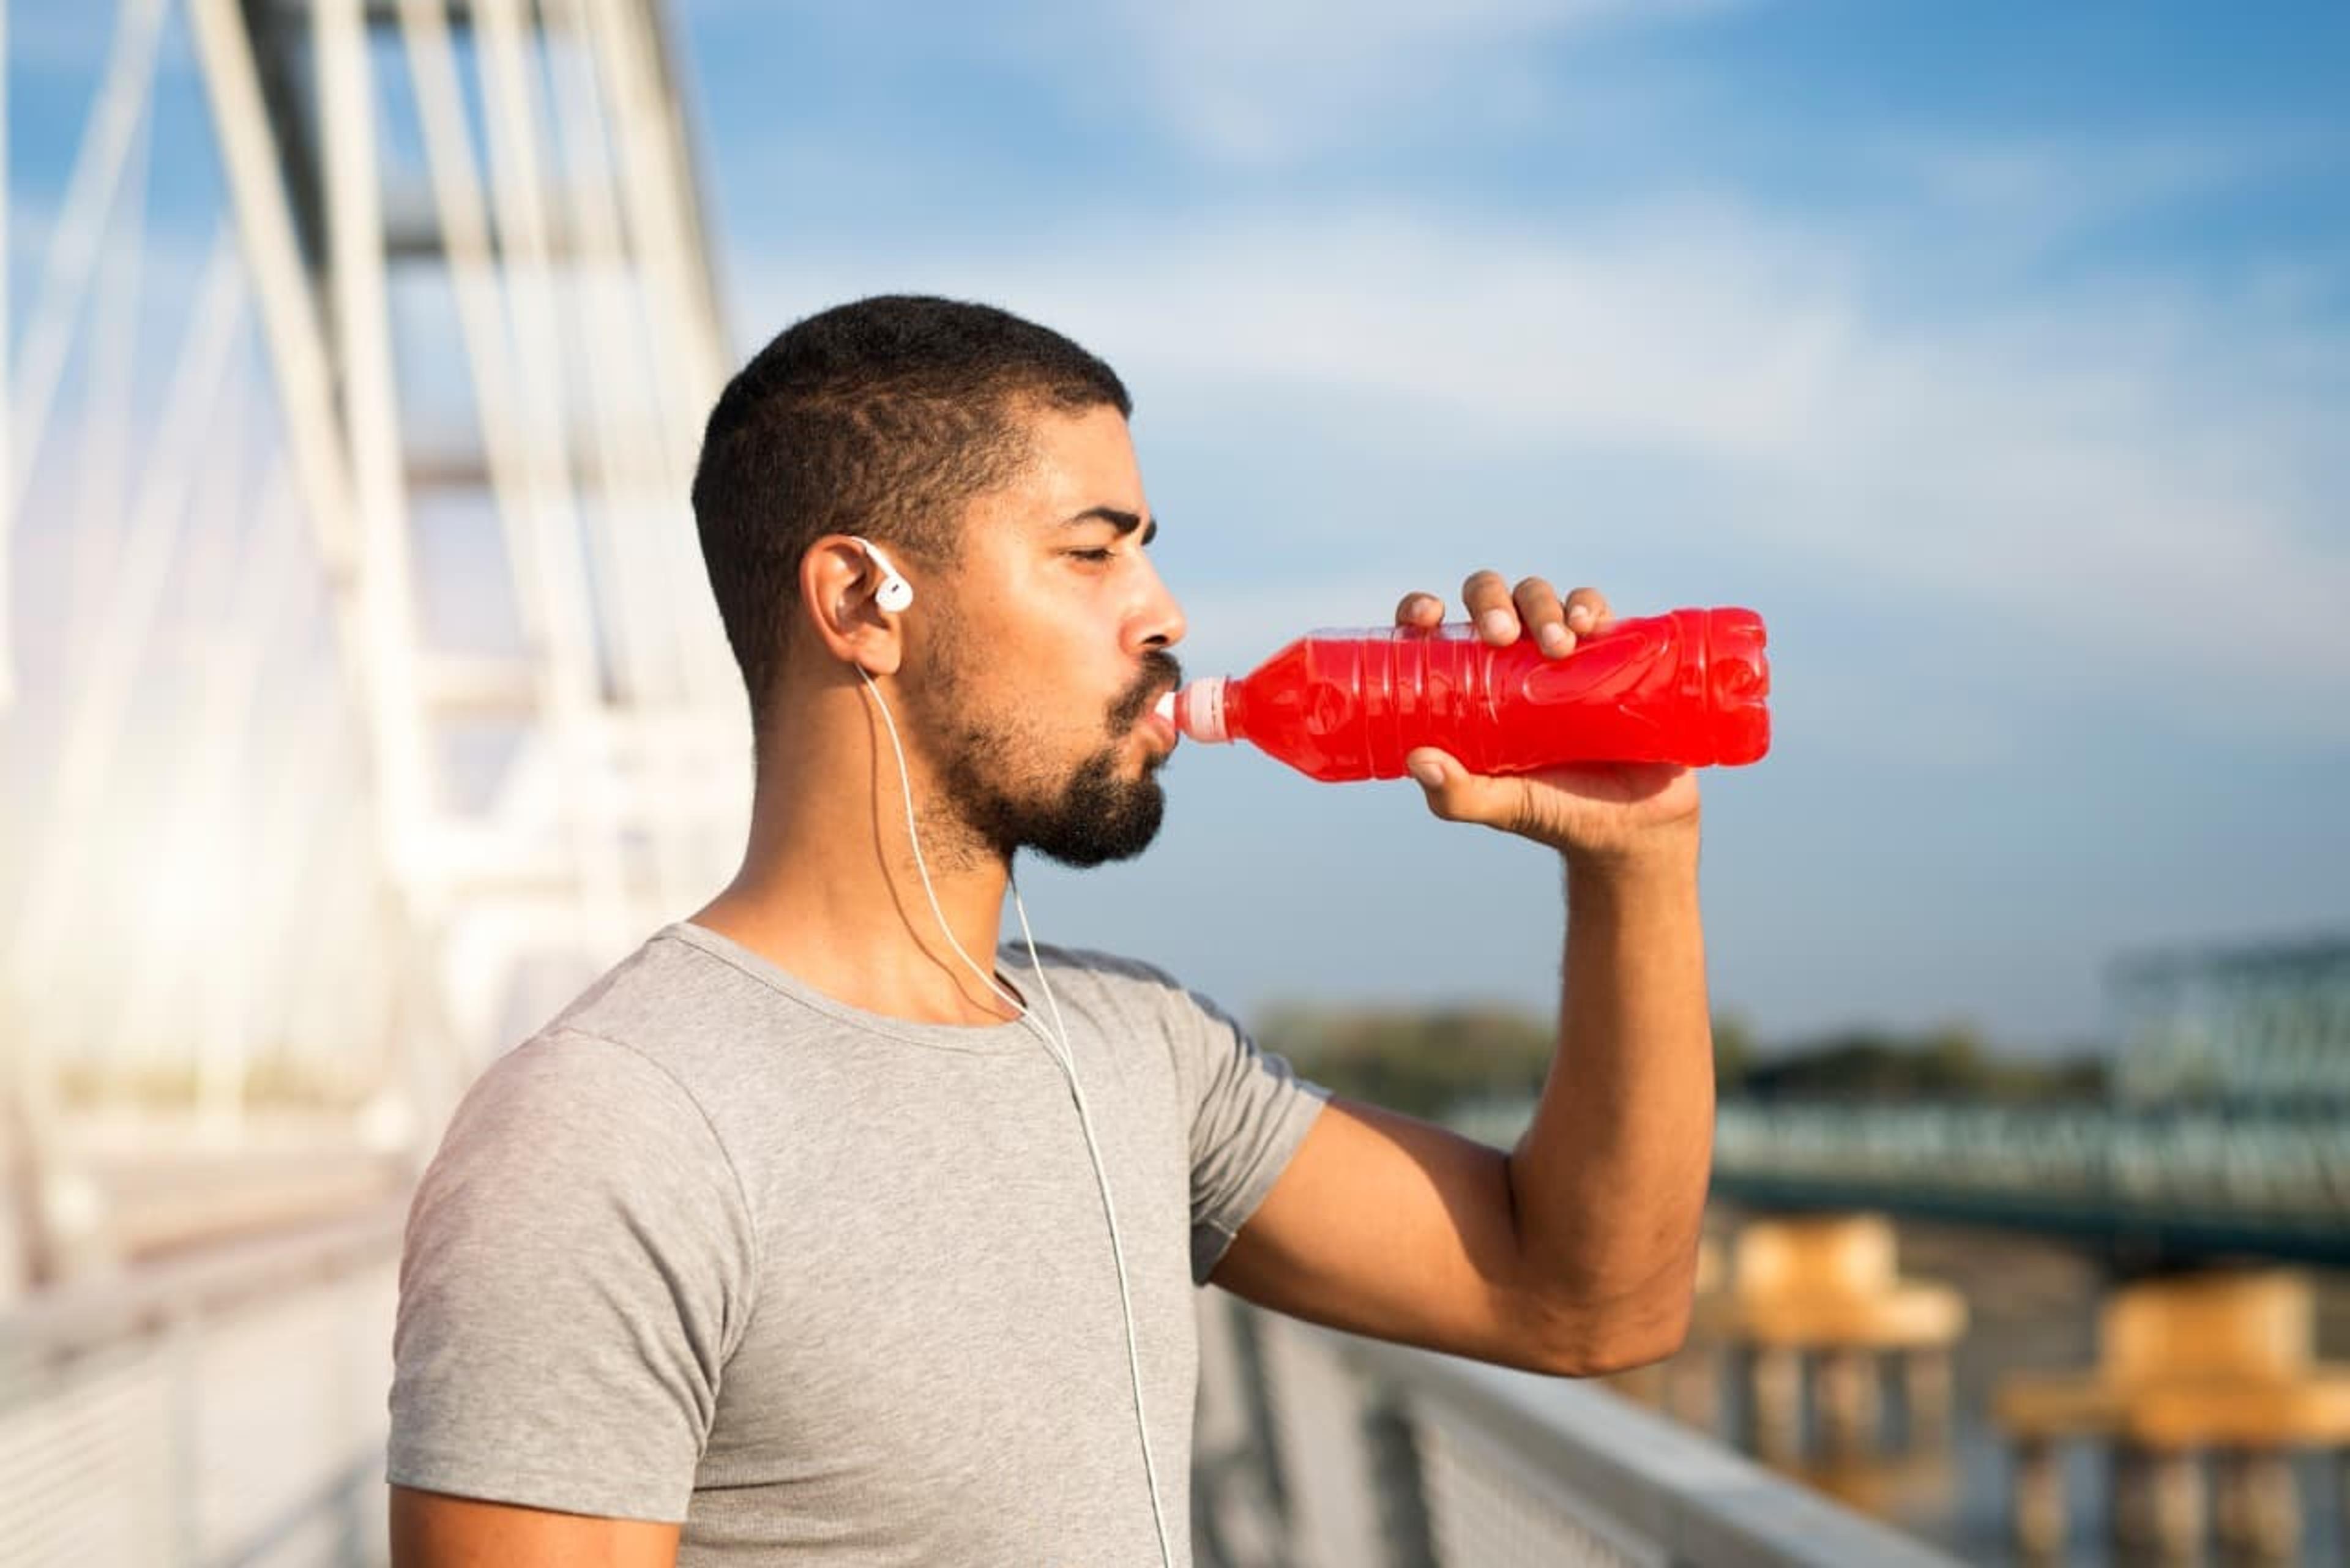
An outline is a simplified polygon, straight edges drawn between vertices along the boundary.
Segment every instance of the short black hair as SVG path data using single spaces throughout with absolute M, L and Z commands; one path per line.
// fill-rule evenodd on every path
M 691 495 L 703 558 L 729 643 L 743 675 L 755 732 L 764 730 L 805 551 L 832 532 L 867 535 L 921 561 L 951 560 L 967 502 L 1009 483 L 1030 458 L 1023 421 L 1039 408 L 1076 413 L 1105 405 L 1128 416 L 1132 400 L 1111 368 L 1067 337 L 996 307 L 930 296 L 879 295 L 809 316 L 779 334 L 733 379 L 716 401 L 708 421 Z

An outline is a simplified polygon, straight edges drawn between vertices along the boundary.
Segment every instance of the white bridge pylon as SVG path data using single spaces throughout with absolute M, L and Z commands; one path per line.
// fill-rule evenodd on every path
M 88 21 L 79 129 L 65 162 L 34 167 L 23 106 L 63 93 L 76 38 L 48 8 L 0 8 L 19 137 L 0 146 L 8 195 L 0 258 L 16 257 L 23 309 L 0 306 L 0 1048 L 10 1056 L 0 1140 L 42 1231 L 62 1088 L 185 1075 L 197 1116 L 234 1128 L 256 1064 L 368 1081 L 424 1136 L 515 1019 L 520 979 L 566 987 L 723 877 L 748 805 L 748 742 L 739 683 L 707 599 L 686 502 L 701 425 L 727 366 L 674 56 L 659 0 L 123 0 Z

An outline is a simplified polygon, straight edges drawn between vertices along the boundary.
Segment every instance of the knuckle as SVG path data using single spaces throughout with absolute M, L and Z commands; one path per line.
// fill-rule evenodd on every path
M 1534 792 L 1523 780 L 1519 779 L 1508 812 L 1509 830 L 1523 835 L 1534 833 L 1539 827 L 1542 814 Z

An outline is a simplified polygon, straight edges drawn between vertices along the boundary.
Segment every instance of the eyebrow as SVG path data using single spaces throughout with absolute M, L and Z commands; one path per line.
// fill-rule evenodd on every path
M 1137 514 L 1106 505 L 1096 505 L 1064 520 L 1063 526 L 1072 526 L 1094 521 L 1106 522 L 1115 527 L 1120 535 L 1130 534 L 1138 528 L 1144 528 L 1140 543 L 1145 545 L 1151 544 L 1159 533 L 1159 524 L 1155 517 L 1146 524 L 1144 519 Z

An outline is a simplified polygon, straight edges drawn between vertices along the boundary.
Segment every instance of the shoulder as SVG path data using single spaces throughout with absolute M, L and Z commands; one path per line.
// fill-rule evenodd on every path
M 728 958 L 725 948 L 681 922 L 660 930 L 596 980 L 547 1024 L 543 1033 L 575 1033 L 622 1044 L 651 1060 L 690 1054 L 694 1043 L 725 1033 L 725 1026 L 748 1014 L 772 1012 L 777 1005 L 776 989 Z
M 727 1105 L 732 1080 L 720 1067 L 717 1043 L 752 1032 L 723 995 L 712 997 L 693 950 L 662 934 L 652 938 L 600 978 L 538 1033 L 492 1062 L 473 1081 L 451 1116 L 418 1189 L 411 1220 L 484 1209 L 560 1210 L 588 1218 L 629 1206 L 631 1195 L 656 1190 L 701 1210 L 731 1210 L 726 1227 L 736 1229 L 748 1202 L 719 1111 Z
M 451 1122 L 452 1134 L 483 1122 L 503 1127 L 517 1122 L 554 1121 L 586 1130 L 597 1125 L 600 1113 L 694 1119 L 700 1111 L 696 1098 L 679 1080 L 675 1073 L 639 1047 L 567 1023 L 554 1023 L 490 1063 L 469 1088 Z
M 625 1045 L 566 1029 L 550 1029 L 503 1056 L 481 1075 L 459 1106 L 411 1196 L 402 1267 L 403 1320 L 453 1301 L 514 1303 L 536 1299 L 565 1281 L 582 1290 L 602 1278 L 610 1288 L 644 1272 L 702 1282 L 712 1302 L 747 1292 L 757 1249 L 755 1219 L 733 1158 L 701 1105 L 667 1071 Z
M 1196 1103 L 1236 1066 L 1257 1061 L 1263 1055 L 1246 1027 L 1210 998 L 1191 989 L 1164 969 L 1133 958 L 1095 950 L 1038 944 L 1037 960 L 1052 994 L 1073 1020 L 1082 1015 L 1117 1044 L 1155 1040 L 1168 1055 L 1180 1097 Z M 1003 949 L 1008 974 L 1027 973 L 1025 950 L 1014 944 Z
M 649 1071 L 664 1076 L 721 1127 L 743 1131 L 729 1114 L 747 1100 L 771 1098 L 781 1090 L 795 1049 L 812 1040 L 837 1034 L 841 1027 L 792 978 L 692 925 L 681 922 L 664 928 L 594 982 L 555 1018 L 527 1049 L 578 1046 L 584 1055 L 635 1056 L 636 1064 L 616 1064 L 612 1070 L 640 1077 Z
M 1187 1023 L 1205 1019 L 1229 1023 L 1229 1018 L 1211 1000 L 1190 989 L 1169 971 L 1139 959 L 1099 950 L 1039 943 L 1036 948 L 1036 964 L 1065 1006 L 1074 998 L 1124 1013 L 1140 1012 Z M 1006 943 L 999 954 L 1009 971 L 1017 974 L 1028 971 L 1026 948 L 1021 943 Z
M 704 1170 L 731 1187 L 732 1160 L 702 1102 L 669 1068 L 628 1044 L 565 1026 L 552 1026 L 492 1063 L 471 1086 L 450 1119 L 420 1192 L 421 1200 L 488 1181 L 505 1192 L 578 1193 L 635 1179 L 631 1173 L 652 1168 L 672 1173 Z

